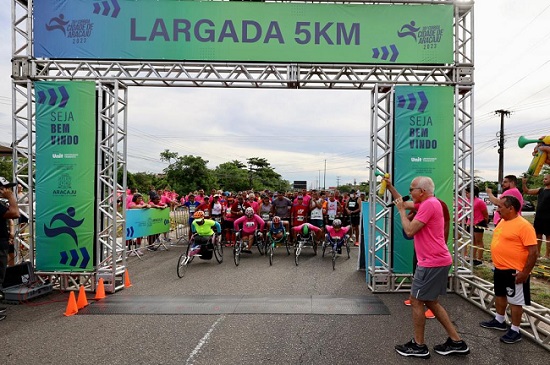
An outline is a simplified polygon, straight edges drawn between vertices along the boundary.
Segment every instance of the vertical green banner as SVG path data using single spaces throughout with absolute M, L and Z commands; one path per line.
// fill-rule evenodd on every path
M 95 173 L 96 151 L 96 95 L 94 82 L 83 82 L 70 81 L 66 82 L 35 82 L 36 121 L 36 269 L 42 271 L 73 271 L 78 272 L 93 271 L 93 257 L 95 237 Z
M 407 195 L 411 180 L 418 176 L 429 176 L 435 183 L 435 196 L 442 200 L 451 208 L 453 204 L 454 132 L 454 88 L 450 86 L 401 86 L 395 88 L 394 103 L 394 113 L 395 117 L 394 128 L 394 171 L 393 180 L 395 188 L 403 195 Z M 394 209 L 393 246 L 393 269 L 395 273 L 412 273 L 413 241 L 404 237 L 398 212 Z

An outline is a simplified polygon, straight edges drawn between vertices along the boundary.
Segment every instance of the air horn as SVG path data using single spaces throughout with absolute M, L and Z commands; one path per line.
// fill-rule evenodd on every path
M 536 143 L 540 145 L 536 147 L 533 153 L 533 157 L 528 169 L 527 174 L 528 175 L 538 176 L 548 156 L 546 151 L 542 151 L 537 147 L 544 146 L 550 146 L 550 134 L 549 136 L 545 136 L 539 139 L 529 139 L 521 135 L 518 139 L 518 146 L 521 148 L 525 147 L 525 145 L 532 143 Z

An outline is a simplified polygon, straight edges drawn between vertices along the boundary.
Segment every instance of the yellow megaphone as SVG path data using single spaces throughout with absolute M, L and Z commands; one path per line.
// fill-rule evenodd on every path
M 386 187 L 387 184 L 385 180 L 383 180 L 380 185 L 379 190 L 379 194 L 383 195 L 385 193 Z M 382 176 L 386 178 L 389 178 L 391 174 L 387 173 L 383 173 L 379 171 L 375 171 L 375 176 Z
M 518 146 L 521 148 L 525 147 L 525 145 L 532 143 L 539 143 L 543 142 L 543 140 L 537 139 L 529 139 L 523 136 L 520 136 L 518 139 Z

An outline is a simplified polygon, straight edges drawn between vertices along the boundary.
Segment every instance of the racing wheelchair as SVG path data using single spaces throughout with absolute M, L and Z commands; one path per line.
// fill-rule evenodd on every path
M 204 236 L 200 236 L 195 233 L 191 237 L 187 246 L 186 251 L 181 254 L 178 260 L 177 267 L 177 274 L 180 279 L 184 276 L 188 266 L 193 260 L 195 256 L 196 256 L 203 260 L 211 260 L 213 255 L 220 265 L 223 261 L 223 246 L 221 243 L 221 235 L 215 234 L 208 237 Z
M 236 266 L 239 266 L 242 252 L 247 252 L 247 243 L 242 239 L 242 230 L 239 230 L 236 234 L 236 241 L 233 250 L 234 262 Z M 252 246 L 256 246 L 260 254 L 260 255 L 264 255 L 265 245 L 260 232 L 256 229 L 253 234 L 253 242 Z

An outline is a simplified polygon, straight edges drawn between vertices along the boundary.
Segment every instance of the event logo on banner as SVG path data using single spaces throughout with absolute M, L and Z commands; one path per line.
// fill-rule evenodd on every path
M 156 234 L 168 232 L 170 229 L 170 209 L 168 208 L 160 209 L 152 208 L 150 209 L 130 209 L 126 211 L 126 240 L 128 240 L 139 237 L 143 237 Z
M 429 176 L 435 183 L 435 196 L 444 201 L 452 210 L 454 181 L 454 88 L 450 86 L 397 86 L 394 92 L 394 113 L 395 117 L 394 128 L 394 174 L 392 178 L 394 186 L 403 195 L 407 195 L 411 180 L 418 176 Z M 393 269 L 395 273 L 411 273 L 413 258 L 413 241 L 409 239 L 403 234 L 401 221 L 395 208 L 393 235 Z
M 203 61 L 341 63 L 397 64 L 453 64 L 453 26 L 454 6 L 450 4 L 339 4 L 232 2 L 228 1 L 116 0 L 33 0 L 34 57 L 58 59 L 122 59 L 145 60 Z
M 35 82 L 36 121 L 36 269 L 43 271 L 73 271 L 80 272 L 93 270 L 95 231 L 95 172 L 96 150 L 96 95 L 94 82 L 65 81 L 67 82 Z

